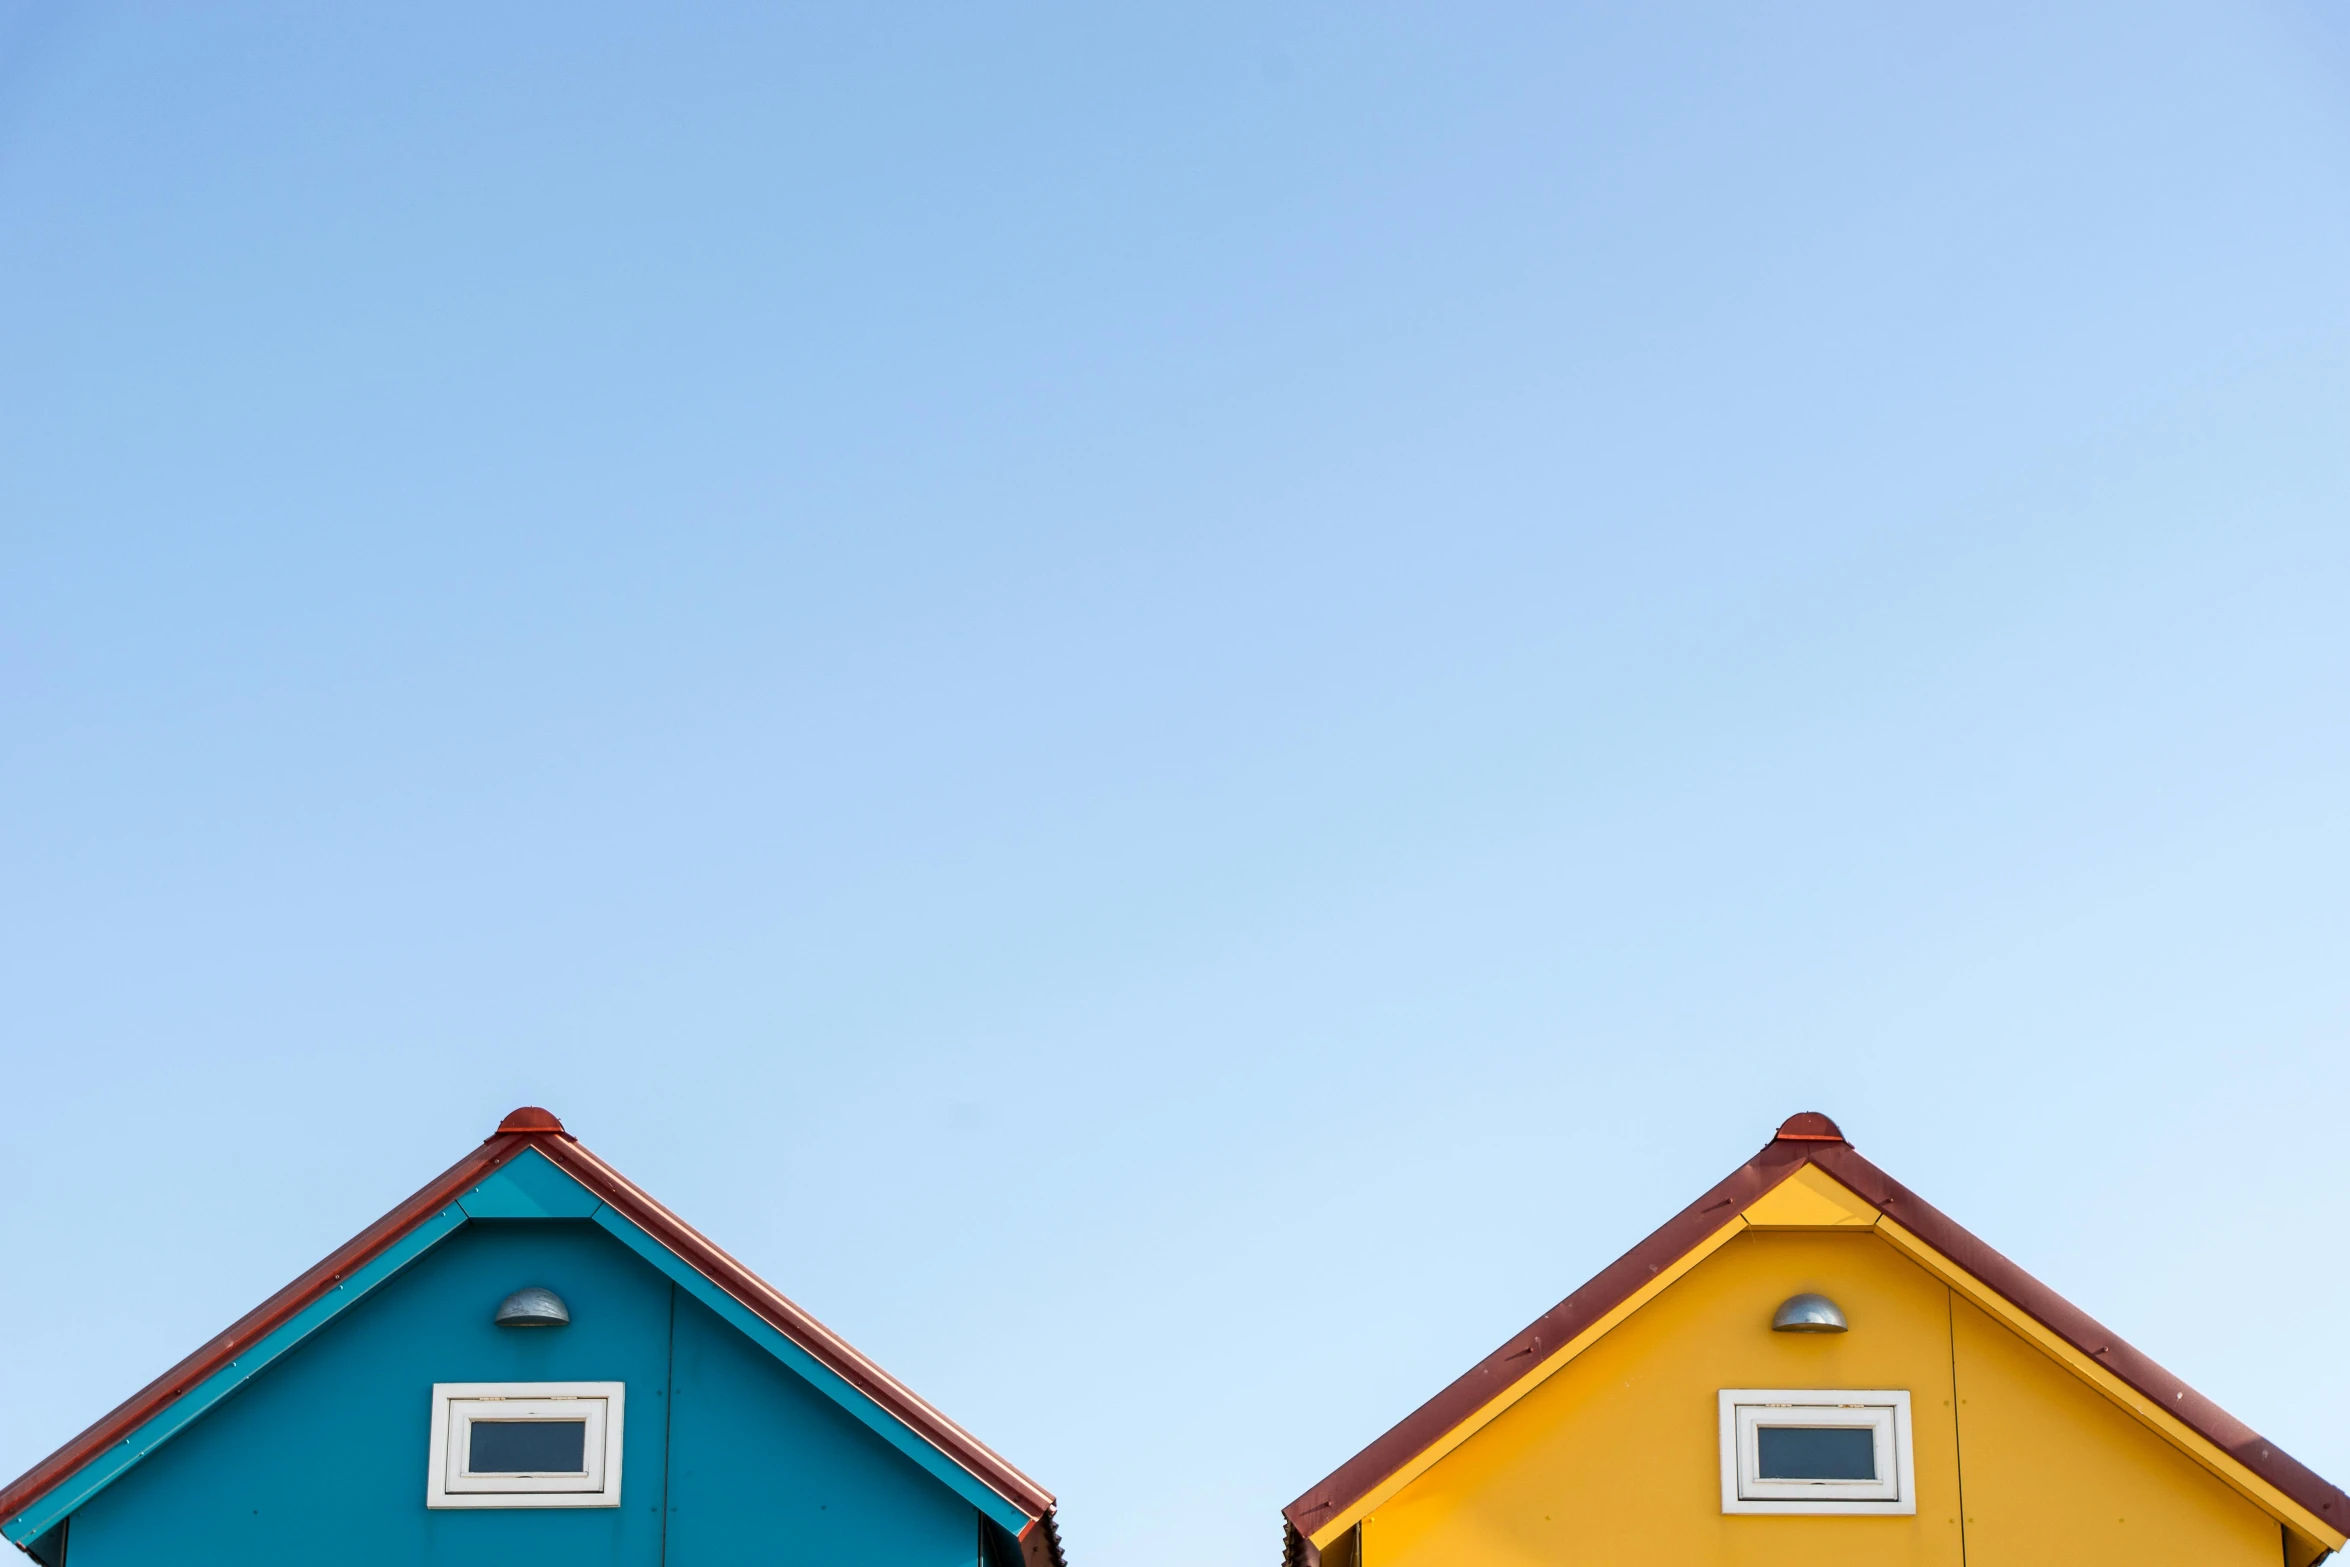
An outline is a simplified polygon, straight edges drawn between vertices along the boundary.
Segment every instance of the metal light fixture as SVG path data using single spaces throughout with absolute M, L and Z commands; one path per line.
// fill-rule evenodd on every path
M 530 1286 L 515 1291 L 501 1302 L 494 1315 L 494 1325 L 501 1327 L 556 1327 L 568 1325 L 571 1319 L 566 1303 L 551 1290 L 540 1286 Z
M 1848 1331 L 1847 1319 L 1835 1302 L 1820 1294 L 1806 1292 L 1790 1297 L 1777 1308 L 1771 1323 L 1772 1331 L 1796 1333 L 1842 1333 Z

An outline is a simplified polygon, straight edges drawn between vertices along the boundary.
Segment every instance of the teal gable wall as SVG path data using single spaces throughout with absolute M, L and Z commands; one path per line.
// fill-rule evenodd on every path
M 345 1567 L 555 1560 L 580 1567 L 719 1567 L 719 1563 L 870 1563 L 877 1567 L 968 1567 L 979 1554 L 980 1517 L 970 1504 L 593 1223 L 572 1219 L 475 1219 L 284 1356 L 80 1507 L 69 1528 L 67 1567 L 198 1567 L 331 1561 Z M 628 1392 L 622 1501 L 618 1508 L 432 1510 L 424 1505 L 431 1385 L 437 1381 L 622 1380 Z M 570 1327 L 539 1330 L 495 1329 L 489 1318 L 499 1299 L 525 1283 L 552 1286 L 572 1308 Z

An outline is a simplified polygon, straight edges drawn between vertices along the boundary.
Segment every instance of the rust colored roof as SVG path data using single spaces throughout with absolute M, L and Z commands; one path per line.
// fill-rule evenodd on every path
M 1789 1118 L 1763 1150 L 1617 1260 L 1282 1510 L 1289 1527 L 1308 1537 L 1541 1364 L 1545 1357 L 1597 1322 L 1758 1198 L 1806 1164 L 1814 1164 L 2002 1297 L 2339 1532 L 2350 1532 L 2350 1496 L 2287 1455 L 1857 1153 L 1828 1116 L 1809 1111 Z
M 1052 1495 L 572 1138 L 553 1114 L 535 1106 L 512 1111 L 484 1143 L 324 1259 L 0 1491 L 0 1518 L 20 1513 L 262 1338 L 282 1325 L 503 1165 L 533 1148 L 1031 1518 L 1022 1542 L 1059 1563 Z

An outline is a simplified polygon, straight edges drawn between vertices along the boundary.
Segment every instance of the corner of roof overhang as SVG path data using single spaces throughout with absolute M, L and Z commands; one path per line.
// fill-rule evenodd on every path
M 1021 1548 L 1023 1567 L 1068 1567 L 1057 1527 L 1057 1510 L 1049 1507 L 1042 1514 L 1035 1516 L 1017 1537 Z

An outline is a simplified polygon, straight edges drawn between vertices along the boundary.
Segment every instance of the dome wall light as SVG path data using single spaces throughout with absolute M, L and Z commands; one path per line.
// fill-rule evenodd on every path
M 1841 1309 L 1825 1295 L 1806 1292 L 1790 1297 L 1777 1308 L 1771 1323 L 1773 1332 L 1802 1333 L 1844 1333 L 1850 1327 Z
M 568 1325 L 571 1319 L 566 1303 L 553 1290 L 540 1286 L 530 1286 L 514 1291 L 499 1304 L 493 1319 L 495 1326 L 514 1328 L 558 1327 Z

